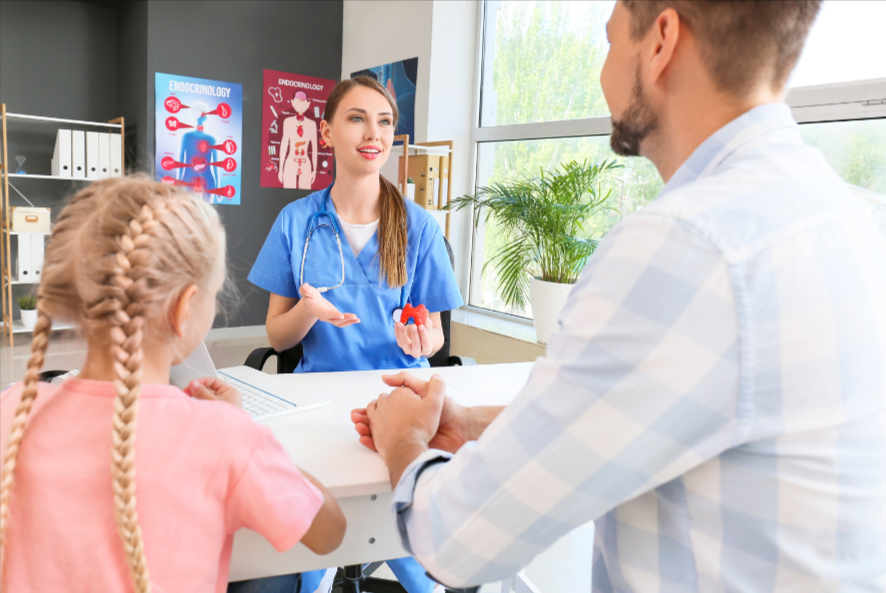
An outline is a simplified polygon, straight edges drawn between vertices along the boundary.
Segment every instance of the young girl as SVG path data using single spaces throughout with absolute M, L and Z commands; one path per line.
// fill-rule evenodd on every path
M 289 204 L 277 218 L 249 276 L 250 281 L 271 293 L 266 324 L 270 344 L 279 352 L 301 343 L 305 352 L 295 372 L 428 367 L 427 358 L 443 346 L 440 312 L 463 305 L 439 225 L 425 210 L 405 198 L 378 172 L 390 155 L 399 111 L 387 91 L 373 78 L 359 77 L 339 83 L 329 96 L 321 126 L 321 137 L 335 152 L 336 178 L 334 185 Z M 409 593 L 425 593 L 435 587 L 413 559 L 388 562 Z M 423 325 L 401 324 L 399 312 L 406 305 L 423 305 L 431 313 Z
M 335 550 L 344 535 L 345 520 L 336 502 L 314 478 L 297 470 L 268 428 L 255 424 L 239 407 L 239 393 L 215 378 L 192 382 L 186 394 L 168 384 L 171 366 L 185 359 L 210 329 L 215 313 L 215 299 L 225 277 L 225 232 L 213 208 L 190 195 L 143 177 L 97 181 L 78 193 L 60 215 L 48 245 L 38 297 L 38 318 L 24 382 L 4 392 L 0 401 L 0 446 L 3 456 L 0 496 L 0 546 L 3 590 L 14 591 L 225 591 L 234 532 L 243 526 L 260 532 L 280 551 L 300 541 L 319 554 Z M 87 339 L 87 357 L 79 376 L 54 387 L 38 381 L 53 320 L 76 322 Z

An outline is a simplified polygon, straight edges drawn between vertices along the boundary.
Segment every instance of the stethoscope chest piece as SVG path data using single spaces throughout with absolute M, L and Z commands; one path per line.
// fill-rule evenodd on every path
M 393 312 L 392 316 L 394 323 L 397 323 L 401 321 L 401 318 L 403 309 L 401 308 L 397 308 L 393 310 Z

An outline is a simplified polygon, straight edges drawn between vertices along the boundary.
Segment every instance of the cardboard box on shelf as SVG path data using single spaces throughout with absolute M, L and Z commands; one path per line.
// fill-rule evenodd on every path
M 14 206 L 10 208 L 11 214 L 11 231 L 16 232 L 39 232 L 46 233 L 50 232 L 50 216 L 51 212 L 50 208 L 28 207 L 20 207 Z
M 408 161 L 408 170 L 407 177 L 412 177 L 415 182 L 415 203 L 429 210 L 438 209 L 439 198 L 436 196 L 439 192 L 440 164 L 440 157 L 435 155 L 410 155 Z M 403 157 L 400 157 L 400 170 L 402 179 Z

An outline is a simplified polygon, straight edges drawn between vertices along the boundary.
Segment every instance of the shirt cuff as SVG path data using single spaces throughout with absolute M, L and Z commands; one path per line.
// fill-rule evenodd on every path
M 403 512 L 410 508 L 413 502 L 414 490 L 420 476 L 426 469 L 434 465 L 447 462 L 454 454 L 440 450 L 429 449 L 416 458 L 403 472 L 397 485 L 392 494 L 392 510 L 398 529 L 402 545 L 408 552 L 412 552 L 409 542 L 406 522 L 407 518 Z

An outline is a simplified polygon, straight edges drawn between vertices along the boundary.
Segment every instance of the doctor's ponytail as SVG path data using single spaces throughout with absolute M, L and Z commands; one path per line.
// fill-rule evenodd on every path
M 407 245 L 407 217 L 405 200 L 395 185 L 380 174 L 380 212 L 378 232 L 379 244 L 378 256 L 379 260 L 380 280 L 384 279 L 389 287 L 394 288 L 404 286 L 407 281 L 406 265 Z M 331 92 L 325 107 L 324 118 L 328 123 L 333 117 L 336 109 L 342 98 L 355 86 L 363 86 L 374 90 L 382 94 L 391 106 L 393 117 L 393 126 L 396 127 L 399 115 L 396 103 L 386 89 L 374 78 L 362 75 L 338 83 Z

